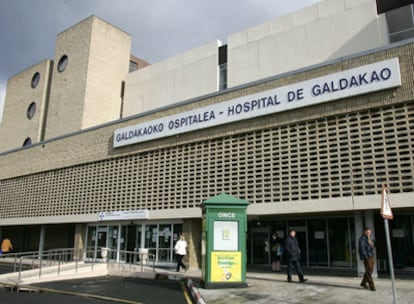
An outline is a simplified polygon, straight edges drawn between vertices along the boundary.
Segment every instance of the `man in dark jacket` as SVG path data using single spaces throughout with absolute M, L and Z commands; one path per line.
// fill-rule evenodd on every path
M 291 229 L 287 238 L 286 237 L 285 246 L 285 252 L 288 265 L 287 270 L 287 278 L 288 282 L 292 282 L 292 268 L 295 267 L 300 282 L 304 282 L 308 280 L 304 278 L 304 277 L 302 269 L 300 263 L 300 253 L 301 253 L 296 236 L 296 231 L 293 229 Z
M 371 290 L 376 291 L 375 286 L 372 278 L 372 274 L 374 269 L 375 261 L 375 254 L 374 250 L 375 246 L 373 241 L 371 238 L 371 228 L 365 228 L 363 233 L 359 240 L 358 245 L 358 249 L 360 258 L 364 263 L 365 268 L 365 272 L 362 280 L 360 285 L 365 288 L 367 288 L 367 282 Z

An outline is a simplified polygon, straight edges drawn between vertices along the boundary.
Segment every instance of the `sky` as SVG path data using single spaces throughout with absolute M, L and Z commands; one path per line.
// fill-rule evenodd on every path
M 72 26 L 91 15 L 95 15 L 120 28 L 132 36 L 131 53 L 151 63 L 155 63 L 167 58 L 218 39 L 225 43 L 228 35 L 242 31 L 250 27 L 263 23 L 317 2 L 321 0 L 0 0 L 0 122 L 1 122 L 7 79 L 45 59 L 54 59 L 54 53 L 57 34 Z

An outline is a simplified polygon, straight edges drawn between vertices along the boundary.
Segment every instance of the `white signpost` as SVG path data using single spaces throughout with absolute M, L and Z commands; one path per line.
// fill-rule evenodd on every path
M 388 191 L 387 187 L 383 184 L 382 191 L 382 192 L 381 214 L 384 220 L 386 239 L 388 254 L 390 273 L 391 278 L 392 282 L 393 296 L 393 302 L 394 304 L 398 304 L 395 282 L 394 269 L 392 252 L 391 245 L 389 229 L 388 220 L 393 220 L 394 217 L 391 208 L 389 201 L 388 195 Z

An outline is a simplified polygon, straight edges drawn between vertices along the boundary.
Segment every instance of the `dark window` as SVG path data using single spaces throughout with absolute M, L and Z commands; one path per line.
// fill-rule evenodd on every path
M 402 7 L 407 5 L 414 4 L 414 0 L 377 0 L 377 10 L 378 14 L 379 14 L 395 9 Z
M 34 102 L 32 102 L 29 106 L 27 110 L 27 117 L 28 119 L 32 119 L 35 114 L 36 108 L 36 103 Z
M 66 68 L 68 64 L 68 57 L 67 55 L 63 55 L 60 59 L 58 63 L 58 64 L 57 68 L 59 72 L 63 72 Z
M 227 63 L 223 64 L 222 63 L 219 67 L 219 90 L 222 90 L 227 88 Z
M 218 64 L 220 65 L 228 63 L 227 62 L 227 45 L 222 45 L 224 46 L 219 47 L 219 60 Z
M 130 61 L 129 64 L 129 71 L 130 73 L 135 71 L 138 70 L 138 63 L 133 61 Z
M 218 52 L 219 52 L 218 56 L 219 74 L 219 90 L 222 90 L 227 88 L 227 45 L 222 45 L 224 46 L 219 47 Z
M 32 88 L 36 88 L 39 83 L 40 79 L 40 74 L 41 73 L 37 72 L 33 75 L 31 82 L 31 86 Z
M 32 141 L 30 137 L 26 138 L 23 144 L 23 147 L 30 146 L 32 143 Z
M 404 40 L 409 39 L 414 37 L 414 26 L 413 5 L 408 5 L 410 6 L 405 6 L 385 13 L 388 29 L 390 40 L 390 42 L 395 42 Z

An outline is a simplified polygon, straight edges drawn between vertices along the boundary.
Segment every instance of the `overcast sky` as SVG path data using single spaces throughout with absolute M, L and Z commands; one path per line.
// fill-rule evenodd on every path
M 133 0 L 0 0 L 0 122 L 1 120 L 6 83 L 8 78 L 45 59 L 53 59 L 56 39 L 57 34 L 91 15 L 95 15 L 122 29 L 132 36 L 132 46 L 131 53 L 149 62 L 154 63 L 174 55 L 217 39 L 225 42 L 228 35 L 265 22 L 320 1 L 317 0 Z

